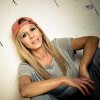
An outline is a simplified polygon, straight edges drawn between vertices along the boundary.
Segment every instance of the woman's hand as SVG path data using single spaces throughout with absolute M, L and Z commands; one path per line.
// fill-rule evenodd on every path
M 85 78 L 65 78 L 65 82 L 64 80 L 65 85 L 68 85 L 76 88 L 84 95 L 91 95 L 90 91 L 89 90 L 90 88 L 93 92 L 94 90 L 93 83 L 94 82 L 89 79 Z

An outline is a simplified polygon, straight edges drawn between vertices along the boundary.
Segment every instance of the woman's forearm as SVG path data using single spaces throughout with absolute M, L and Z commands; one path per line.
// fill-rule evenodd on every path
M 21 88 L 22 90 L 21 91 L 21 95 L 24 97 L 31 97 L 36 96 L 49 92 L 49 91 L 54 89 L 58 87 L 63 85 L 70 86 L 76 88 L 84 95 L 88 95 L 92 94 L 88 91 L 88 87 L 87 87 L 88 85 L 90 90 L 90 87 L 93 91 L 94 89 L 93 85 L 92 87 L 93 82 L 91 80 L 83 78 L 75 78 L 65 77 L 61 77 L 59 78 L 55 78 L 41 81 L 37 82 L 32 82 L 25 85 Z
M 22 96 L 25 97 L 30 97 L 40 95 L 45 93 L 58 87 L 64 84 L 64 80 L 63 82 L 64 78 L 65 77 L 61 77 L 59 78 L 55 78 L 47 80 L 40 81 L 38 82 L 34 82 L 27 84 L 26 84 L 21 87 L 21 91 L 20 91 Z
M 88 67 L 88 66 L 92 59 L 95 53 L 98 46 L 99 40 L 99 38 L 94 36 L 93 37 L 89 37 L 89 39 L 87 39 L 87 41 L 84 46 L 83 52 L 83 56 L 80 62 L 80 69 L 84 67 Z

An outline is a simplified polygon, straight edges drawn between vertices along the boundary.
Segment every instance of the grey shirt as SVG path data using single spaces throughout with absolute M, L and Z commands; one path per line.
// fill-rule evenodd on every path
M 56 38 L 52 41 L 55 46 L 63 57 L 67 60 L 68 64 L 67 69 L 67 73 L 66 77 L 77 77 L 79 74 L 78 67 L 76 67 L 73 61 L 74 52 L 73 51 L 71 45 L 71 38 Z M 42 80 L 40 75 L 31 68 L 30 65 L 24 62 L 20 63 L 20 64 L 18 68 L 18 76 L 21 77 L 21 76 L 26 75 L 30 76 L 32 80 L 32 82 L 34 82 Z M 59 97 L 63 96 L 72 95 L 76 90 L 74 88 L 67 86 L 61 86 L 49 92 L 50 93 L 55 95 Z M 63 76 L 60 70 L 56 61 L 55 62 L 55 58 L 54 60 L 53 58 L 51 66 L 49 66 L 46 68 L 45 69 L 52 75 L 56 77 L 60 77 Z

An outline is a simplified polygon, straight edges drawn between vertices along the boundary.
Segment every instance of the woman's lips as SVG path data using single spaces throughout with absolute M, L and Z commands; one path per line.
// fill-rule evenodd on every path
M 33 44 L 38 44 L 39 43 L 39 39 L 35 39 L 32 43 Z

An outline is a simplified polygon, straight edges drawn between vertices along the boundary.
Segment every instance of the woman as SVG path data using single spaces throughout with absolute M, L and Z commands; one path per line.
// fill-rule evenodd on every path
M 20 64 L 18 69 L 19 81 L 19 90 L 22 97 L 27 97 L 32 99 L 30 100 L 65 100 L 68 98 L 72 99 L 73 98 L 80 98 L 78 97 L 89 98 L 98 99 L 100 94 L 100 85 L 99 87 L 100 81 L 100 70 L 99 65 L 100 67 L 100 60 L 97 58 L 100 57 L 100 49 L 98 48 L 99 38 L 95 36 L 87 36 L 76 38 L 56 38 L 52 41 L 50 41 L 38 24 L 30 18 L 26 17 L 21 17 L 16 20 L 12 27 L 13 38 L 17 47 L 19 53 L 23 61 Z M 80 50 L 83 49 L 83 55 L 81 60 L 79 66 L 76 67 L 73 61 L 73 56 L 77 50 Z

